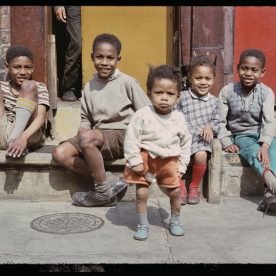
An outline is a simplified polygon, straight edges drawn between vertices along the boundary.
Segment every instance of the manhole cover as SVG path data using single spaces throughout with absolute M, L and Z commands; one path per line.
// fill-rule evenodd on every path
M 32 229 L 42 232 L 56 234 L 69 234 L 82 233 L 92 231 L 100 228 L 104 224 L 104 220 L 99 217 L 93 215 L 82 213 L 59 213 L 57 214 L 51 214 L 39 217 L 33 220 L 30 225 Z

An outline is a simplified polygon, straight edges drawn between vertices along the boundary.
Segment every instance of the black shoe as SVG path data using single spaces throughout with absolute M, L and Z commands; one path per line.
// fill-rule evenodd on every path
M 273 196 L 266 197 L 260 201 L 259 206 L 257 208 L 258 211 L 262 211 L 264 213 L 263 216 L 269 211 L 271 211 L 275 209 L 276 205 L 276 195 L 271 195 Z
M 65 101 L 76 101 L 77 99 L 76 95 L 71 91 L 69 91 L 65 92 L 62 96 L 62 100 Z
M 110 199 L 102 200 L 98 199 L 98 198 L 93 191 L 88 191 L 90 192 L 75 192 L 72 197 L 72 199 L 75 205 L 79 206 L 90 207 L 105 207 L 112 206 L 116 205 L 117 201 L 117 199 L 116 195 L 112 196 Z

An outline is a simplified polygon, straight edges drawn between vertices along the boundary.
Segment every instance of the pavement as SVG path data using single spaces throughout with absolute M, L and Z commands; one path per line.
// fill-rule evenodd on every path
M 59 264 L 77 266 L 80 271 L 106 271 L 106 264 L 199 264 L 276 264 L 276 213 L 269 212 L 263 218 L 263 213 L 256 210 L 261 197 L 221 197 L 221 204 L 210 204 L 203 199 L 199 205 L 187 205 L 182 207 L 181 214 L 181 221 L 185 229 L 185 235 L 180 237 L 171 236 L 168 230 L 168 224 L 170 212 L 168 197 L 160 197 L 148 200 L 148 217 L 150 224 L 150 231 L 149 238 L 145 241 L 138 241 L 133 239 L 133 234 L 137 226 L 137 217 L 135 211 L 135 202 L 120 202 L 114 207 L 78 207 L 69 202 L 34 202 L 26 200 L 1 200 L 0 205 L 0 263 L 6 268 L 13 264 L 44 265 L 52 265 L 52 268 Z

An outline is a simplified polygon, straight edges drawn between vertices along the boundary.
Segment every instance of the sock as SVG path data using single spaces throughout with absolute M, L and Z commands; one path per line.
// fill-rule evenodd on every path
M 112 189 L 107 181 L 101 182 L 96 182 L 95 180 L 94 185 L 95 195 L 97 198 L 97 199 L 101 200 L 101 201 L 110 199 L 113 195 Z
M 16 114 L 15 121 L 13 129 L 8 139 L 8 141 L 9 141 L 16 138 L 23 133 L 30 118 L 36 107 L 36 102 L 32 101 L 31 100 L 19 97 L 17 100 L 16 107 L 15 106 Z
M 172 210 L 171 211 L 171 215 L 170 222 L 174 222 L 172 221 L 177 222 L 179 223 L 180 212 L 176 212 Z
M 265 182 L 265 184 L 271 193 L 275 195 L 276 193 L 276 178 L 272 171 L 268 169 L 265 169 L 263 173 L 263 177 Z
M 207 166 L 207 164 L 206 163 L 202 164 L 193 163 L 192 174 L 192 181 L 190 185 L 190 188 L 194 188 L 198 189 L 200 182 L 202 179 L 206 170 Z
M 147 212 L 140 214 L 138 214 L 139 221 L 139 225 L 149 225 L 149 223 L 147 217 Z

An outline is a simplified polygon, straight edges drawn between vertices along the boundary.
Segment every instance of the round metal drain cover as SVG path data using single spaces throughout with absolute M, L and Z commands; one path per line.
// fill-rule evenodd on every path
M 82 233 L 91 231 L 101 228 L 105 221 L 101 218 L 93 215 L 82 213 L 58 213 L 56 214 L 51 214 L 39 217 L 33 220 L 30 225 L 32 229 L 42 232 L 56 234 L 71 234 Z

